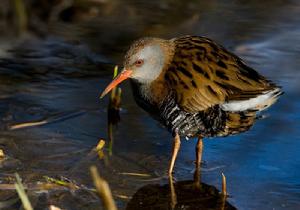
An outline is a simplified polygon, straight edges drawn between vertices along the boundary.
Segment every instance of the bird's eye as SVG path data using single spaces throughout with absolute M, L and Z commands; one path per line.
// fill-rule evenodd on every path
M 144 61 L 145 60 L 139 59 L 136 61 L 135 60 L 135 65 L 139 67 L 143 65 Z

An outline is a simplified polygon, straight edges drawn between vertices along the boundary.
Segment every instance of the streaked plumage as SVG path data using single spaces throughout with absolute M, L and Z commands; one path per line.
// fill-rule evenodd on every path
M 191 137 L 196 135 L 200 135 L 204 137 L 213 136 L 223 136 L 244 131 L 251 127 L 255 120 L 255 111 L 263 110 L 275 102 L 280 93 L 280 89 L 274 84 L 249 67 L 239 58 L 211 40 L 207 38 L 194 36 L 185 36 L 167 41 L 148 38 L 137 41 L 129 51 L 126 56 L 125 61 L 125 67 L 129 65 L 131 56 L 136 53 L 140 49 L 152 42 L 161 42 L 167 59 L 160 75 L 150 84 L 144 84 L 135 79 L 132 79 L 133 91 L 138 104 L 149 112 L 172 132 L 177 128 L 180 135 Z M 265 95 L 269 96 L 265 99 L 260 101 L 255 101 L 256 98 Z M 246 127 L 245 125 L 245 119 L 248 119 Z M 239 118 L 231 116 L 243 116 Z
M 132 89 L 137 103 L 165 126 L 174 134 L 186 137 L 198 136 L 200 140 L 203 137 L 224 136 L 241 132 L 248 130 L 254 123 L 257 111 L 262 111 L 275 103 L 281 93 L 280 88 L 248 66 L 238 57 L 210 39 L 197 36 L 185 36 L 168 40 L 153 38 L 144 38 L 137 41 L 133 44 L 125 56 L 124 69 L 118 78 L 109 85 L 102 95 L 106 94 L 111 88 L 127 78 L 131 78 Z
M 195 112 L 202 111 L 213 106 L 223 104 L 230 101 L 238 101 L 252 98 L 271 90 L 276 87 L 255 71 L 247 66 L 236 56 L 225 49 L 221 46 L 206 38 L 200 37 L 183 37 L 174 40 L 175 44 L 175 52 L 173 60 L 168 69 L 165 76 L 166 81 L 169 83 L 171 88 L 176 91 L 177 101 L 184 110 L 190 112 Z

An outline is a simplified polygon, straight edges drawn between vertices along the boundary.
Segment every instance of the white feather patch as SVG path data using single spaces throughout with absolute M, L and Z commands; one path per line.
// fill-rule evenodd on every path
M 267 108 L 273 104 L 274 103 L 275 103 L 281 93 L 280 89 L 278 88 L 275 89 L 267 92 L 266 92 L 254 98 L 251 98 L 247 100 L 237 101 L 230 101 L 221 105 L 221 108 L 225 111 L 240 112 L 238 111 L 254 110 L 261 111 Z

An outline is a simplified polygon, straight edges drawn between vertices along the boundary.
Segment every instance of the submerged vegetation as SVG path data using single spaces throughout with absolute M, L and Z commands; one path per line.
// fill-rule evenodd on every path
M 104 208 L 108 210 L 116 210 L 117 208 L 111 191 L 108 184 L 99 174 L 95 166 L 91 166 L 90 171 L 95 188 L 91 188 L 65 177 L 56 178 L 45 175 L 42 176 L 42 178 L 35 182 L 22 184 L 20 176 L 16 173 L 16 183 L 14 184 L 4 183 L 0 184 L 0 191 L 12 190 L 16 190 L 22 202 L 24 209 L 28 210 L 32 210 L 33 208 L 27 195 L 25 189 L 32 194 L 42 191 L 48 193 L 52 191 L 68 191 L 72 192 L 81 191 L 87 191 L 89 194 L 97 192 L 101 198 Z M 119 122 L 120 118 L 119 114 L 121 101 L 121 89 L 117 87 L 112 90 L 108 105 L 108 132 L 109 144 L 107 149 L 105 149 L 105 140 L 100 139 L 97 145 L 88 153 L 86 158 L 97 157 L 101 160 L 105 160 L 106 164 L 109 164 L 106 155 L 112 156 L 113 134 L 113 126 Z M 171 177 L 169 182 L 171 197 L 170 204 L 173 210 L 178 202 L 177 199 L 182 199 L 177 196 L 178 190 L 180 194 L 181 189 L 176 189 Z M 22 129 L 30 127 L 45 125 L 50 122 L 41 123 L 28 122 L 19 124 L 9 128 L 11 130 L 18 129 Z M 143 178 L 147 178 L 149 181 L 157 179 L 148 174 L 145 174 L 133 172 L 120 172 L 119 175 L 126 176 L 131 176 Z M 222 175 L 222 191 L 220 195 L 224 201 L 220 203 L 225 207 L 227 193 L 226 188 L 226 179 L 223 173 Z M 148 197 L 141 197 L 138 201 L 131 201 L 127 209 L 130 209 L 143 208 L 135 206 L 143 203 L 140 199 L 145 199 L 146 204 Z M 191 189 L 195 187 L 202 189 L 203 184 L 198 183 L 201 178 L 195 178 L 194 183 L 195 185 Z M 55 204 L 50 204 L 49 209 L 60 209 L 60 207 Z M 118 68 L 117 65 L 114 69 L 114 74 L 113 78 L 115 78 L 118 73 Z M 128 199 L 128 196 L 114 195 L 120 198 Z M 3 150 L 1 150 L 0 158 L 5 158 Z M 13 199 L 14 202 L 7 204 L 10 205 L 14 205 L 18 200 Z M 0 205 L 7 207 L 4 203 L 0 200 Z M 210 196 L 219 196 L 219 192 L 218 194 L 210 194 Z M 198 193 L 203 194 L 201 189 Z M 201 175 L 197 173 L 199 177 Z

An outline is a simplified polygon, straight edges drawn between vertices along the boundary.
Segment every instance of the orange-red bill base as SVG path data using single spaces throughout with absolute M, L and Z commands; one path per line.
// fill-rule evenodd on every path
M 102 93 L 100 97 L 101 98 L 102 98 L 108 93 L 115 87 L 123 81 L 127 79 L 131 76 L 132 72 L 132 70 L 125 70 L 127 69 L 124 70 L 110 83 Z

